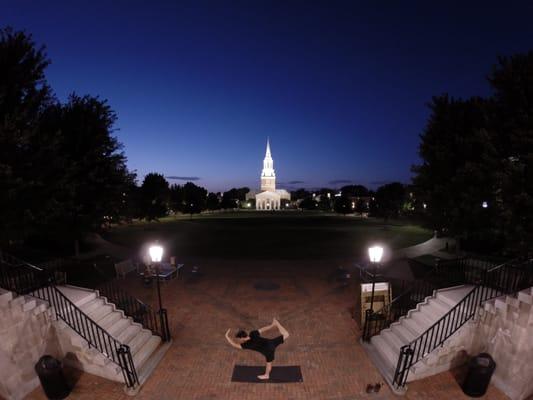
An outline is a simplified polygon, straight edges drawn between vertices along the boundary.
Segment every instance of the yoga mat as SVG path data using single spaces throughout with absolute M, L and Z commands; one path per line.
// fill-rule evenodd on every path
M 257 378 L 258 375 L 262 375 L 265 370 L 265 366 L 255 366 L 235 365 L 231 381 L 236 382 L 263 383 L 286 383 L 303 382 L 300 366 L 274 366 L 271 371 L 269 380 L 261 380 Z

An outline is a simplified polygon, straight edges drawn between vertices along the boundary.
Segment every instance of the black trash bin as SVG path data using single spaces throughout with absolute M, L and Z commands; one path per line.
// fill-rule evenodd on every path
M 64 376 L 61 362 L 50 355 L 45 355 L 39 359 L 35 366 L 35 369 L 47 398 L 51 400 L 60 400 L 65 398 L 69 395 L 70 391 Z
M 481 353 L 469 362 L 467 375 L 462 387 L 464 393 L 469 396 L 474 397 L 480 397 L 485 394 L 496 366 L 496 364 L 491 356 L 486 353 Z

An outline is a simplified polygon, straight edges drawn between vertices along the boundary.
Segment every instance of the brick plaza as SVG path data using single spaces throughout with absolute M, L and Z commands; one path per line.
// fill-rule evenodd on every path
M 137 399 L 171 399 L 190 400 L 233 399 L 245 400 L 266 399 L 315 399 L 319 400 L 382 399 L 393 399 L 397 398 L 384 383 L 379 393 L 366 393 L 367 384 L 383 383 L 382 378 L 359 343 L 360 328 L 352 316 L 357 306 L 357 280 L 353 278 L 347 288 L 328 277 L 337 265 L 325 262 L 259 261 L 248 262 L 240 260 L 219 262 L 211 261 L 197 262 L 202 276 L 194 278 L 189 268 L 185 268 L 180 278 L 164 283 L 162 289 L 164 306 L 168 309 L 173 343 L 154 373 L 142 387 Z M 234 333 L 239 327 L 248 330 L 269 324 L 274 316 L 290 331 L 290 339 L 278 348 L 274 365 L 300 365 L 304 379 L 302 383 L 274 384 L 231 383 L 231 375 L 235 364 L 264 365 L 264 359 L 259 353 L 235 350 L 225 342 L 224 333 L 230 327 Z M 409 384 L 405 399 L 467 399 L 458 383 L 458 371 L 444 373 Z M 85 373 L 77 373 L 74 389 L 69 399 L 128 399 L 122 385 Z M 122 281 L 127 290 L 142 300 L 155 305 L 157 300 L 155 287 L 145 288 L 136 276 Z M 266 282 L 278 284 L 280 289 L 267 291 L 255 289 L 254 284 Z M 485 399 L 508 399 L 497 389 L 491 385 Z M 39 387 L 27 398 L 38 400 L 47 398 Z M 277 336 L 275 331 L 268 336 Z

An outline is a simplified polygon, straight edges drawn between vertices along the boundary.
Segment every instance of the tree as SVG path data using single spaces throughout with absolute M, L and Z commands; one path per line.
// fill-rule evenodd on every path
M 350 198 L 348 197 L 343 195 L 343 196 L 336 197 L 334 203 L 334 209 L 336 213 L 339 213 L 345 215 L 353 212 L 352 207 L 352 202 Z
M 217 194 L 215 193 L 209 193 L 206 200 L 206 208 L 209 210 L 216 210 L 220 208 L 220 202 Z
M 246 194 L 251 190 L 247 187 L 240 188 L 233 188 L 223 193 L 221 205 L 222 208 L 227 209 L 238 208 L 241 202 L 246 201 Z
M 4 240 L 23 238 L 34 229 L 32 224 L 39 219 L 39 207 L 44 199 L 34 196 L 34 188 L 46 185 L 41 180 L 40 168 L 46 166 L 37 163 L 53 144 L 53 140 L 48 141 L 43 137 L 47 132 L 40 131 L 40 123 L 45 111 L 55 100 L 43 73 L 50 62 L 43 47 L 37 48 L 30 34 L 8 28 L 0 29 L 0 193 L 0 225 L 3 229 L 2 236 Z M 32 144 L 37 140 L 44 144 L 44 149 Z
M 7 28 L 0 31 L 0 190 L 4 195 L 0 197 L 0 224 L 5 230 L 3 237 L 10 239 L 17 235 L 20 239 L 57 237 L 61 240 L 77 240 L 86 232 L 100 229 L 104 224 L 118 220 L 127 210 L 127 197 L 134 184 L 135 175 L 128 171 L 121 145 L 113 135 L 116 115 L 107 102 L 96 97 L 71 95 L 66 104 L 59 103 L 54 97 L 45 79 L 45 69 L 49 63 L 43 47 L 37 48 L 30 35 Z
M 392 217 L 398 217 L 405 201 L 405 189 L 403 184 L 396 182 L 384 185 L 378 188 L 375 196 L 378 208 L 378 214 L 385 219 L 385 221 Z
M 496 197 L 489 207 L 490 211 L 497 214 L 497 221 L 495 225 L 501 227 L 501 233 L 509 245 L 527 248 L 527 243 L 533 242 L 533 50 L 525 54 L 518 54 L 513 57 L 501 57 L 489 77 L 489 81 L 494 91 L 491 127 L 494 133 L 494 146 L 497 150 L 498 164 L 496 168 L 497 174 L 497 186 Z
M 295 200 L 294 201 L 298 200 L 302 200 L 306 198 L 311 196 L 311 193 L 308 191 L 302 188 L 295 191 L 291 192 L 291 199 Z
M 364 200 L 360 199 L 356 201 L 355 208 L 355 212 L 356 212 L 362 216 L 363 216 L 363 214 L 368 212 L 369 210 L 368 203 Z
M 140 195 L 141 193 L 141 217 L 149 221 L 158 219 L 166 215 L 168 210 L 168 205 L 169 187 L 167 182 L 163 175 L 156 173 L 148 173 L 145 177 L 141 186 Z
M 305 198 L 300 202 L 298 207 L 301 209 L 306 210 L 316 210 L 318 206 L 318 204 L 311 196 Z
M 488 111 L 491 106 L 490 102 L 479 98 L 464 100 L 455 100 L 445 96 L 434 98 L 430 106 L 432 112 L 427 126 L 421 137 L 419 153 L 423 163 L 414 167 L 415 176 L 413 180 L 418 192 L 417 197 L 423 198 L 427 203 L 426 212 L 434 228 L 439 230 L 446 229 L 454 236 L 462 236 L 493 225 L 481 206 L 484 201 L 494 204 L 497 182 L 496 175 L 498 159 L 489 125 Z
M 54 208 L 60 211 L 58 222 L 76 237 L 80 237 L 83 233 L 96 230 L 105 222 L 116 221 L 120 218 L 124 197 L 134 181 L 135 175 L 129 172 L 126 166 L 126 158 L 122 150 L 122 145 L 112 134 L 117 116 L 105 100 L 101 100 L 97 97 L 87 96 L 79 97 L 73 93 L 65 105 L 61 106 L 60 137 L 55 161 L 61 160 L 63 171 L 56 180 L 55 191 L 58 205 Z
M 342 195 L 349 197 L 368 197 L 369 195 L 369 191 L 365 186 L 359 185 L 349 185 L 342 187 L 341 190 Z
M 192 214 L 199 213 L 204 210 L 205 210 L 206 206 L 207 194 L 208 196 L 207 190 L 202 187 L 198 186 L 191 182 L 187 182 L 183 187 L 183 197 L 184 207 L 183 212 L 190 214 L 192 219 Z

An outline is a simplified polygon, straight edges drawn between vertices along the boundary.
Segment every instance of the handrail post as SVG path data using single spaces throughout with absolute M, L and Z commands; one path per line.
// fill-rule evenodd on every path
M 369 309 L 365 310 L 365 318 L 363 328 L 363 341 L 367 342 L 370 341 L 370 337 L 371 337 L 370 333 L 371 327 L 370 328 L 372 317 L 373 319 L 373 311 L 372 309 Z
M 168 323 L 168 318 L 166 309 L 163 308 L 159 310 L 160 322 L 161 333 L 163 341 L 168 342 L 171 338 Z
M 122 369 L 126 385 L 129 389 L 135 388 L 139 383 L 137 375 L 135 370 L 131 353 L 129 346 L 122 344 L 117 351 Z

